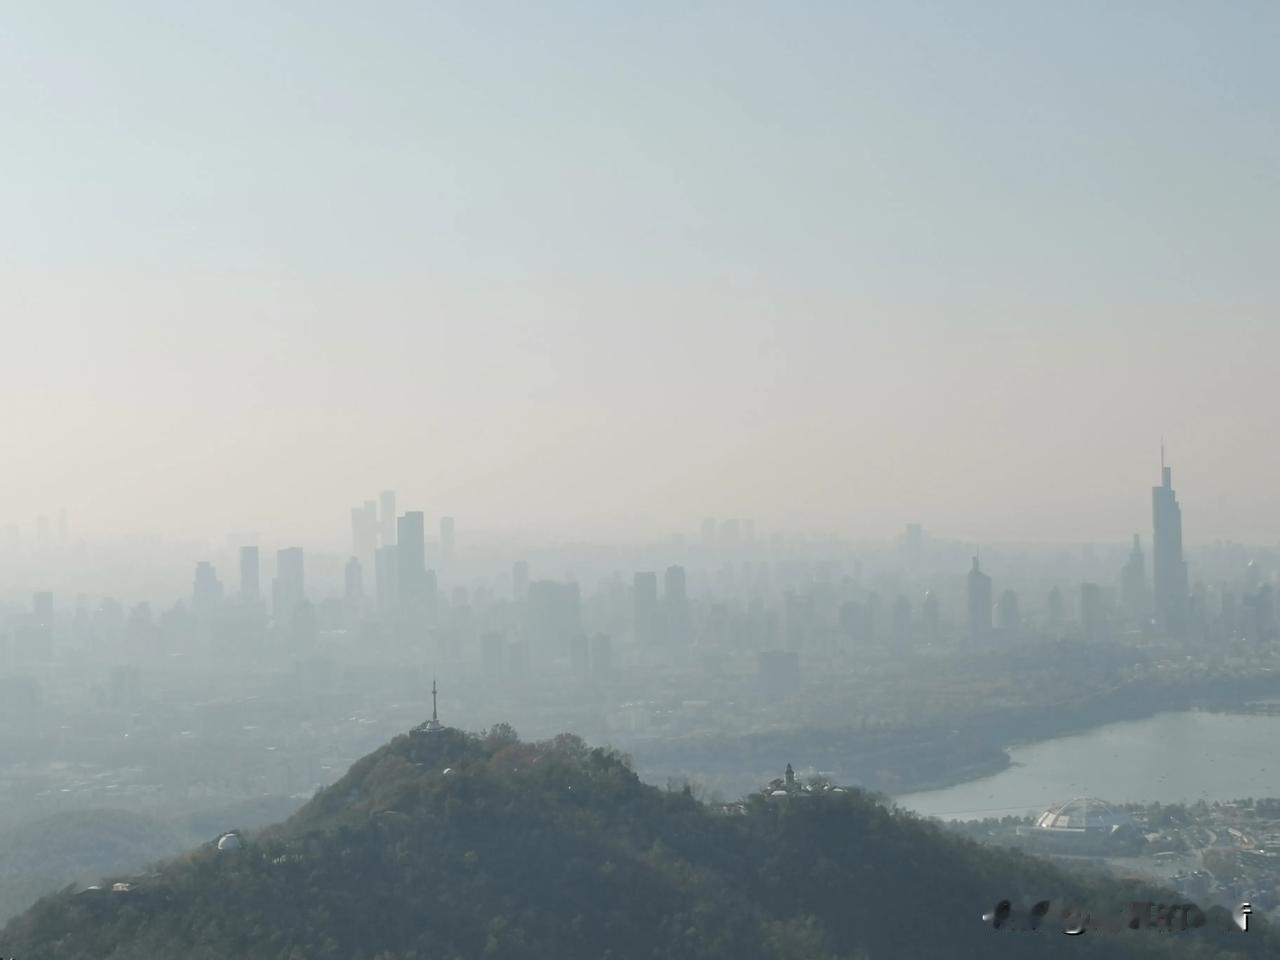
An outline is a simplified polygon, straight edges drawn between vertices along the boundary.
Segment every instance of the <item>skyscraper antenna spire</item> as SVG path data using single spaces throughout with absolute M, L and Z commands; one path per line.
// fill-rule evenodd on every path
M 433 673 L 433 683 L 432 687 L 433 705 L 432 719 L 433 723 L 438 722 L 437 705 L 437 691 L 435 675 Z

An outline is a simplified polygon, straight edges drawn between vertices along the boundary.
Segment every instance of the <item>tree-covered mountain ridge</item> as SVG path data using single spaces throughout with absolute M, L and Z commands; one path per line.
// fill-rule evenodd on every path
M 1068 902 L 1103 913 L 1136 899 L 1162 900 L 1160 893 L 1109 880 L 1086 881 L 1016 852 L 979 847 L 855 790 L 750 797 L 741 805 L 710 808 L 684 790 L 661 790 L 640 782 L 625 757 L 568 735 L 526 744 L 504 725 L 480 736 L 449 729 L 402 735 L 354 764 L 345 776 L 283 823 L 247 837 L 238 850 L 202 847 L 141 877 L 108 878 L 100 890 L 68 891 L 43 899 L 0 932 L 0 956 L 34 960 L 151 960 L 231 958 L 390 960 L 622 960 L 632 958 L 783 960 L 920 957 L 1223 957 L 1276 955 L 1276 940 L 1260 927 L 1245 935 L 1209 928 L 1172 934 L 1141 931 L 1068 937 L 1052 922 L 1036 933 L 995 931 L 980 918 L 999 900 Z

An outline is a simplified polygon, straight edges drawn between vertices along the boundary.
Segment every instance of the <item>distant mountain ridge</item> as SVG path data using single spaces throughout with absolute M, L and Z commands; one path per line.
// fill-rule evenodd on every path
M 861 791 L 772 798 L 754 795 L 732 816 L 702 805 L 686 791 L 663 791 L 641 783 L 622 756 L 567 735 L 539 744 L 521 743 L 506 726 L 477 737 L 453 730 L 401 736 L 354 764 L 347 774 L 283 823 L 250 836 L 240 850 L 197 849 L 164 866 L 156 876 L 109 878 L 104 890 L 49 896 L 0 932 L 0 955 L 32 960 L 152 960 L 229 958 L 399 960 L 688 958 L 692 960 L 822 960 L 911 957 L 1238 957 L 1275 955 L 1277 941 L 1261 926 L 1246 937 L 1209 929 L 1174 935 L 1143 933 L 1065 937 L 1052 928 L 1036 933 L 996 932 L 980 919 L 999 900 L 1072 899 L 1100 910 L 1161 894 L 1122 883 L 1074 879 L 1031 857 L 977 846 L 891 809 Z

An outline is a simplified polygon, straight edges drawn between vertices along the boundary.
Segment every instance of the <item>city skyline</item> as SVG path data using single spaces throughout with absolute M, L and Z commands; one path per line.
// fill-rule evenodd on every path
M 383 517 L 377 517 L 372 499 L 351 510 L 350 553 L 342 567 L 340 592 L 329 582 L 307 589 L 307 552 L 297 545 L 277 550 L 269 607 L 260 598 L 260 545 L 242 545 L 237 551 L 239 590 L 226 589 L 213 559 L 197 559 L 187 599 L 161 605 L 158 623 L 148 601 L 128 600 L 128 633 L 137 643 L 185 629 L 200 644 L 273 641 L 298 652 L 340 638 L 418 646 L 429 641 L 456 645 L 458 636 L 479 637 L 486 672 L 546 665 L 567 656 L 575 675 L 596 677 L 613 658 L 611 633 L 621 625 L 634 650 L 672 653 L 698 643 L 721 644 L 732 608 L 747 643 L 773 645 L 765 659 L 787 675 L 788 658 L 838 645 L 890 642 L 903 652 L 949 640 L 984 649 L 1072 631 L 1090 644 L 1135 637 L 1266 640 L 1275 633 L 1276 555 L 1266 552 L 1218 571 L 1216 582 L 1191 585 L 1181 537 L 1182 511 L 1172 484 L 1172 467 L 1162 461 L 1159 485 L 1152 488 L 1153 579 L 1148 584 L 1140 534 L 1134 534 L 1127 556 L 1115 550 L 1100 583 L 1096 562 L 1054 569 L 1004 566 L 998 595 L 976 549 L 962 585 L 955 562 L 962 544 L 935 540 L 917 523 L 908 524 L 886 555 L 807 553 L 803 542 L 780 554 L 776 539 L 758 540 L 753 518 L 703 518 L 698 542 L 673 544 L 613 565 L 612 575 L 594 585 L 541 564 L 533 580 L 528 559 L 510 561 L 506 588 L 494 576 L 492 554 L 478 566 L 457 550 L 455 517 L 440 517 L 438 542 L 427 543 L 424 511 L 395 514 L 396 490 L 382 490 Z M 46 649 L 68 607 L 55 590 L 32 590 L 28 612 L 0 604 L 28 654 Z M 104 596 L 91 613 L 85 593 L 75 597 L 75 632 L 119 632 L 126 605 Z M 371 552 L 376 563 L 368 590 L 360 556 Z M 518 610 L 525 621 L 508 641 L 503 634 Z M 875 561 L 871 578 L 864 581 L 864 561 Z M 629 593 L 620 568 L 632 568 Z M 460 559 L 467 572 L 454 579 Z
M 473 561 L 459 581 L 455 517 L 440 517 L 438 541 L 426 540 L 427 517 L 422 510 L 396 515 L 397 491 L 388 489 L 351 510 L 350 547 L 340 570 L 343 621 L 354 625 L 370 615 L 405 638 L 420 635 L 450 601 L 450 589 L 466 598 L 470 587 L 489 594 L 496 555 L 488 552 L 478 567 Z M 1153 576 L 1148 584 L 1140 533 L 1135 533 L 1127 557 L 1114 550 L 1105 576 L 1115 582 L 1104 586 L 1092 581 L 1103 569 L 1094 562 L 1092 545 L 1083 545 L 1086 563 L 1080 576 L 1053 574 L 1051 595 L 1031 608 L 1056 623 L 1065 614 L 1059 584 L 1079 583 L 1079 615 L 1089 636 L 1102 636 L 1109 617 L 1150 626 L 1177 639 L 1204 613 L 1205 585 L 1198 577 L 1193 595 L 1182 539 L 1182 514 L 1162 445 L 1160 485 L 1152 487 Z M 647 560 L 662 558 L 655 569 L 634 571 L 632 593 L 636 634 L 642 647 L 660 645 L 687 634 L 689 613 L 686 562 L 692 562 L 704 589 L 729 575 L 738 564 L 747 578 L 758 564 L 764 578 L 751 589 L 768 588 L 772 570 L 785 570 L 789 551 L 807 546 L 766 533 L 758 540 L 754 518 L 705 518 L 701 521 L 699 539 L 650 544 Z M 910 523 L 887 547 L 890 566 L 879 572 L 915 578 L 929 635 L 936 635 L 940 607 L 934 588 L 964 543 L 933 538 L 919 523 Z M 196 560 L 190 604 L 191 614 L 211 621 L 228 601 L 255 618 L 267 611 L 260 604 L 260 543 L 237 547 L 240 588 L 237 594 L 225 589 L 211 558 Z M 974 643 L 1018 634 L 1024 625 L 1018 593 L 1002 583 L 998 603 L 993 578 L 980 568 L 981 547 L 975 547 L 967 580 L 967 638 Z M 272 580 L 271 616 L 289 635 L 314 633 L 314 597 L 335 600 L 332 582 L 312 593 L 304 587 L 304 549 L 297 545 L 276 550 L 276 575 Z M 894 636 L 908 637 L 916 611 L 899 583 L 892 613 Z M 550 610 L 563 588 L 582 589 L 578 578 L 570 572 L 563 580 L 538 580 L 533 591 Z M 519 603 L 528 590 L 530 566 L 526 559 L 516 559 L 510 568 L 512 599 Z M 1236 565 L 1229 582 L 1249 588 L 1261 587 L 1259 567 Z M 1244 593 L 1245 616 L 1269 621 L 1269 600 L 1259 600 L 1262 594 Z M 880 618 L 878 593 L 872 589 L 873 604 L 860 613 L 847 612 L 851 623 Z M 863 560 L 846 547 L 838 563 L 853 563 L 854 583 L 861 581 Z M 1221 596 L 1223 622 L 1235 623 L 1235 593 Z M 785 590 L 787 609 L 802 616 L 808 602 Z M 59 544 L 67 544 L 66 513 L 59 516 Z M 321 555 L 321 566 L 332 570 L 334 557 Z M 615 565 L 611 590 L 623 588 Z M 364 569 L 371 562 L 372 579 L 367 593 Z M 39 526 L 48 550 L 47 523 Z M 1216 589 L 1228 589 L 1220 571 Z M 933 557 L 928 571 L 922 564 L 927 553 Z M 665 564 L 660 595 L 657 574 Z

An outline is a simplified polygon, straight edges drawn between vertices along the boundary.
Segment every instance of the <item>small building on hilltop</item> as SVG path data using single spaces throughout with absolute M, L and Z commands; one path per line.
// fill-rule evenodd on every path
M 761 794 L 769 799 L 796 798 L 810 797 L 821 794 L 834 793 L 842 794 L 847 792 L 844 787 L 839 787 L 824 779 L 808 783 L 802 783 L 797 778 L 792 765 L 787 763 L 783 777 L 773 779 L 761 789 Z

